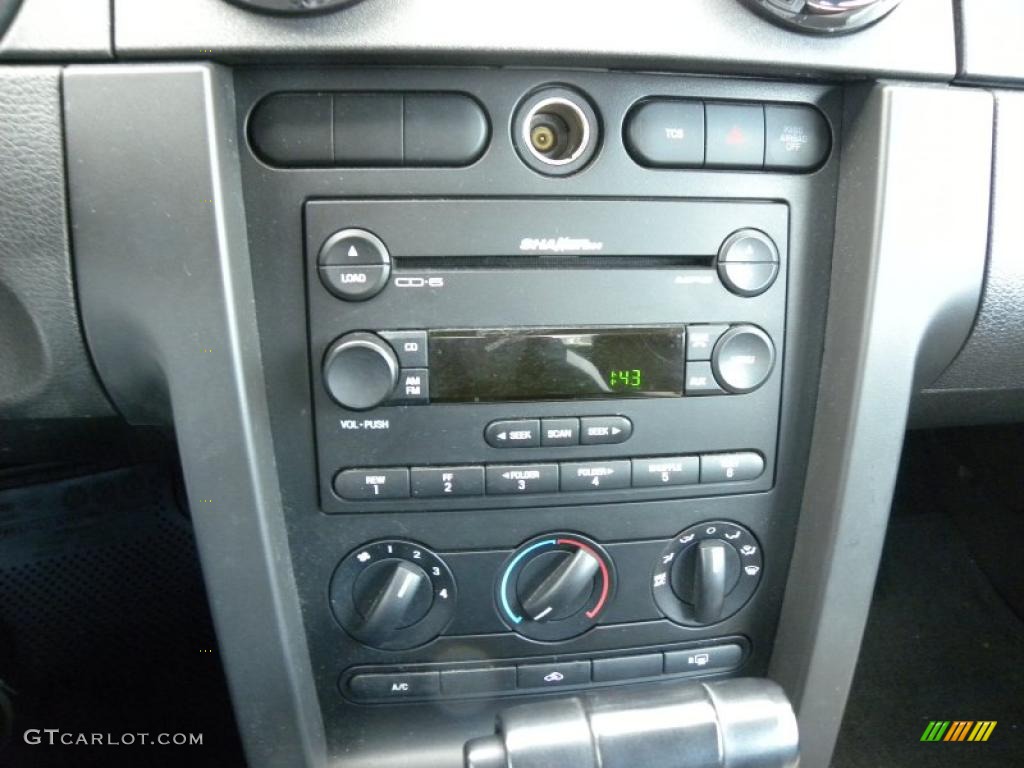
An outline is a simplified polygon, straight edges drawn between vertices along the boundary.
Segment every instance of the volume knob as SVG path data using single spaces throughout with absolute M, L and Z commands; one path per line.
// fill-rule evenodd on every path
M 323 377 L 325 386 L 332 398 L 343 407 L 354 410 L 365 410 L 375 407 L 387 399 L 395 388 L 399 375 L 398 359 L 389 344 L 373 333 L 357 332 L 340 337 L 328 349 L 323 362 Z

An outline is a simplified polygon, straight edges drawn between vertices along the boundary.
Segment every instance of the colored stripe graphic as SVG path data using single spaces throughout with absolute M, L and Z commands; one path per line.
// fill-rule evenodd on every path
M 997 721 L 930 721 L 922 734 L 920 741 L 925 742 L 962 742 L 966 741 L 975 742 L 983 742 L 988 740 L 997 725 Z
M 921 741 L 940 741 L 950 725 L 949 721 L 930 721 L 921 737 Z
M 954 721 L 944 740 L 945 741 L 963 741 L 967 734 L 969 729 L 973 725 L 973 721 Z
M 975 727 L 968 738 L 969 741 L 973 741 L 980 742 L 987 741 L 998 721 L 978 721 Z

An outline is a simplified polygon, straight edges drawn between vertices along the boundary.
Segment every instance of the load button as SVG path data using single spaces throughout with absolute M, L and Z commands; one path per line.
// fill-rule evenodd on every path
M 581 419 L 581 432 L 580 441 L 582 445 L 616 444 L 624 442 L 632 435 L 632 423 L 628 418 L 621 416 L 606 416 L 602 417 L 585 417 Z

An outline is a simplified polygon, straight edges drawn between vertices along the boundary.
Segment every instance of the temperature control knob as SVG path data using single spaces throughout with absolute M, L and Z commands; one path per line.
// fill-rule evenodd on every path
M 433 552 L 413 542 L 391 540 L 370 544 L 349 554 L 337 567 L 330 584 L 330 602 L 336 619 L 349 634 L 369 646 L 389 650 L 407 649 L 429 642 L 441 633 L 453 616 L 456 594 L 454 579 L 446 564 Z
M 609 600 L 613 589 L 613 571 L 611 559 L 595 542 L 576 534 L 555 533 L 540 536 L 525 543 L 512 554 L 501 571 L 496 586 L 496 599 L 502 619 L 516 632 L 532 639 L 552 641 L 566 639 L 580 634 L 595 625 Z
M 717 623 L 735 614 L 751 597 L 760 581 L 763 562 L 759 544 L 750 531 L 733 523 L 714 521 L 692 526 L 676 536 L 662 552 L 655 567 L 653 578 L 653 590 L 656 603 L 663 614 L 675 622 L 689 626 L 704 626 Z
M 399 364 L 396 354 L 388 343 L 374 333 L 356 332 L 344 335 L 333 342 L 324 357 L 323 368 L 324 383 L 332 398 L 342 406 L 354 410 L 365 410 L 375 407 L 387 399 L 395 389 L 399 376 Z

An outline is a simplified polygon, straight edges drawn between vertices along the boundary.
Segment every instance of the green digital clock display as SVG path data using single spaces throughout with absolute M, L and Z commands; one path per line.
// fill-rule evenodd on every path
M 431 402 L 482 402 L 660 397 L 677 397 L 683 394 L 684 380 L 683 327 L 650 327 L 646 328 L 529 329 L 446 330 L 428 332 Z
M 633 369 L 614 369 L 609 372 L 608 377 L 608 384 L 613 390 L 626 389 L 643 390 L 643 374 L 642 369 L 635 368 Z

